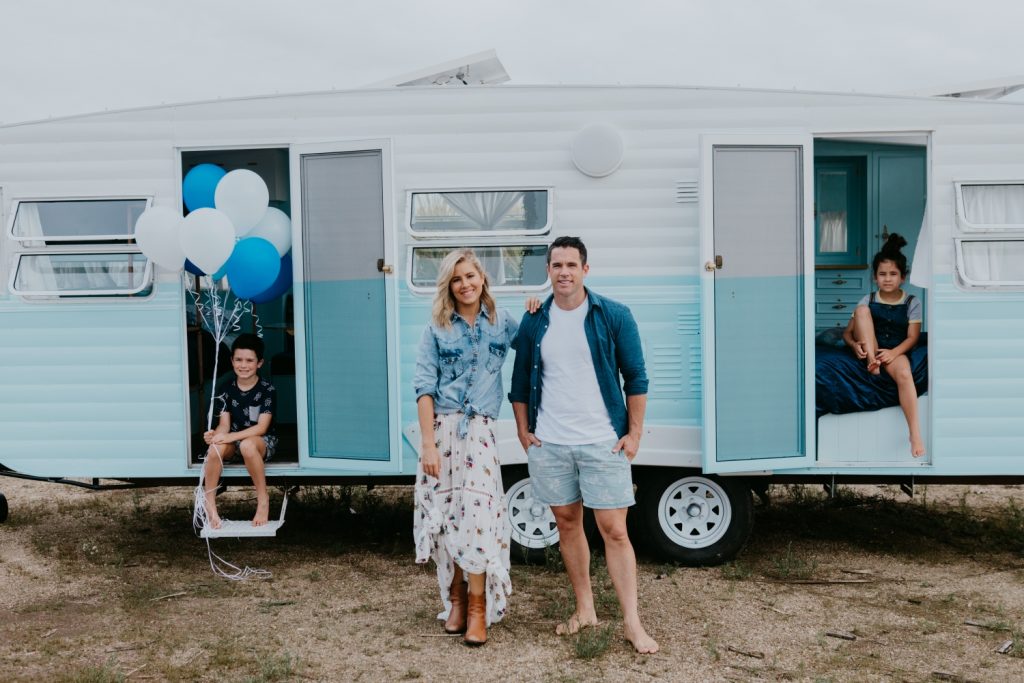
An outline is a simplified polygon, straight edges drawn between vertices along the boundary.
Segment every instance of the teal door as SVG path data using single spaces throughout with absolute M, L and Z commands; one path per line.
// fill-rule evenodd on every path
M 703 302 L 705 336 L 704 469 L 710 472 L 736 472 L 809 465 L 811 388 L 806 367 L 810 355 L 811 296 L 806 276 L 813 248 L 809 205 L 811 182 L 805 160 L 809 158 L 809 141 L 798 137 L 793 144 L 751 145 L 710 144 L 705 150 L 705 188 L 710 184 L 711 197 L 702 210 L 704 249 L 707 259 L 703 273 Z
M 390 376 L 386 279 L 381 267 L 385 254 L 385 220 L 383 158 L 381 149 L 309 152 L 293 149 L 293 167 L 298 166 L 300 209 L 301 301 L 296 301 L 296 325 L 302 332 L 303 361 L 296 366 L 305 383 L 304 422 L 307 428 L 303 450 L 308 458 L 339 458 L 370 463 L 391 461 Z

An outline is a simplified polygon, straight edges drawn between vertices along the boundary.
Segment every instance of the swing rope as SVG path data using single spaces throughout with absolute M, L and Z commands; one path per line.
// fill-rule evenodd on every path
M 191 296 L 203 326 L 213 335 L 215 344 L 213 375 L 211 389 L 215 392 L 221 344 L 228 333 L 239 331 L 241 318 L 246 311 L 245 305 L 236 298 L 230 311 L 225 304 L 221 299 L 212 278 L 204 275 L 207 285 L 206 291 L 209 302 L 208 307 L 203 301 L 202 292 L 197 292 L 192 285 L 193 281 L 189 277 L 187 290 Z M 228 580 L 243 581 L 250 579 L 268 579 L 272 577 L 271 571 L 246 566 L 239 567 L 214 553 L 209 538 L 205 538 L 210 566 L 214 574 Z M 193 526 L 198 536 L 210 524 L 205 502 L 207 492 L 215 495 L 216 487 L 206 490 L 205 485 L 205 462 L 208 455 L 204 459 L 204 467 L 200 469 L 199 480 L 194 492 Z M 212 428 L 215 396 L 211 395 L 207 418 L 207 432 Z M 213 453 L 220 460 L 222 472 L 224 464 L 221 451 L 217 444 L 213 444 Z

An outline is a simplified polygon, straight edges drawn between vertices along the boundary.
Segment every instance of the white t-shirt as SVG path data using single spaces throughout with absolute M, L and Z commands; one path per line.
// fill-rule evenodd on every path
M 563 310 L 553 303 L 549 310 L 549 326 L 541 342 L 542 380 L 541 399 L 534 433 L 540 441 L 564 445 L 579 445 L 614 440 L 617 436 L 602 398 L 584 328 L 584 322 L 589 306 L 589 299 L 572 311 Z

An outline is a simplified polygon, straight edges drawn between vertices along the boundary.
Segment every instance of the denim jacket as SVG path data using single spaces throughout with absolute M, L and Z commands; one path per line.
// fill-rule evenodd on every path
M 648 382 L 638 328 L 629 308 L 624 305 L 596 294 L 588 289 L 589 307 L 584 323 L 584 327 L 603 401 L 616 432 L 620 438 L 628 432 L 628 417 L 623 393 L 628 396 L 647 394 Z M 550 295 L 536 314 L 525 313 L 513 346 L 516 351 L 513 374 L 508 398 L 512 402 L 528 404 L 528 430 L 534 432 L 542 393 L 541 341 L 549 325 L 549 312 L 554 297 Z M 625 383 L 620 385 L 619 374 Z
M 506 310 L 498 309 L 497 323 L 493 325 L 487 320 L 487 308 L 483 306 L 472 328 L 458 313 L 453 313 L 451 328 L 438 328 L 433 322 L 424 330 L 418 349 L 414 385 L 417 400 L 424 395 L 433 395 L 435 414 L 462 413 L 466 416 L 459 426 L 459 437 L 465 437 L 470 416 L 479 415 L 497 418 L 503 394 L 501 372 L 506 356 L 515 338 L 518 324 Z

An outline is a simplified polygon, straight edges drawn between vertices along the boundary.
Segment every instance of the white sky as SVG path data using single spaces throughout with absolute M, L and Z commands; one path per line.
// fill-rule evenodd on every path
M 0 85 L 0 123 L 101 110 L 235 96 L 355 87 L 494 47 L 515 83 L 601 83 L 717 85 L 871 92 L 894 92 L 1024 74 L 1024 3 L 1017 0 L 693 0 L 110 0 L 0 0 Z

